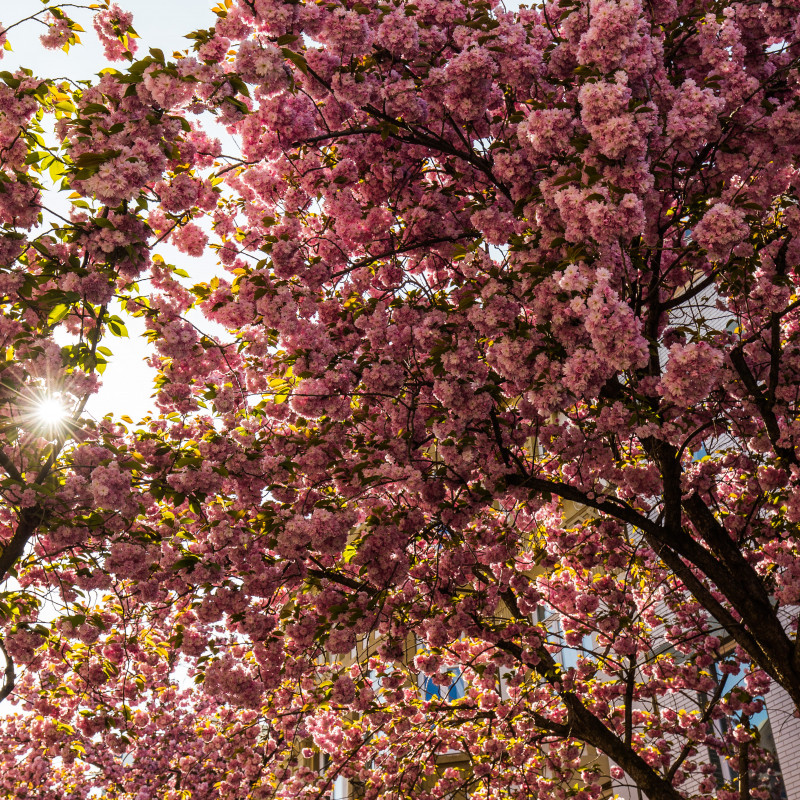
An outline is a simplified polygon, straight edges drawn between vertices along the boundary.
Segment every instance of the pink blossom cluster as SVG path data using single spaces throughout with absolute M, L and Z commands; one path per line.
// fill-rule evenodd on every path
M 123 11 L 117 4 L 113 3 L 97 11 L 93 21 L 94 28 L 104 48 L 105 57 L 111 60 L 120 60 L 137 51 L 137 44 L 131 36 L 133 16 L 131 12 Z
M 70 20 L 66 16 L 56 17 L 50 15 L 46 22 L 48 27 L 48 31 L 40 36 L 40 40 L 43 46 L 48 49 L 59 49 L 69 42 L 73 35 L 70 25 Z
M 721 260 L 729 256 L 733 248 L 745 240 L 749 233 L 749 227 L 745 224 L 744 212 L 733 208 L 725 203 L 721 202 L 715 204 L 705 213 L 692 232 L 693 238 L 705 249 L 712 260 Z

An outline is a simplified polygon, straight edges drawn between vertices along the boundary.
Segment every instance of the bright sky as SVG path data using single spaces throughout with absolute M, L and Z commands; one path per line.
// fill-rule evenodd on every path
M 90 78 L 108 64 L 103 57 L 102 50 L 92 34 L 89 12 L 74 8 L 69 10 L 64 3 L 67 12 L 87 30 L 81 47 L 73 49 L 67 54 L 62 51 L 47 51 L 40 47 L 38 37 L 44 30 L 44 26 L 36 22 L 27 22 L 10 32 L 9 36 L 14 52 L 6 55 L 2 69 L 9 69 L 9 64 L 26 66 L 42 77 L 63 76 L 74 78 Z M 183 35 L 199 28 L 208 27 L 214 23 L 215 16 L 210 10 L 215 0 L 118 0 L 119 6 L 134 13 L 134 27 L 141 37 L 140 50 L 152 47 L 161 48 L 168 56 L 175 50 L 185 50 L 189 44 Z M 7 0 L 0 4 L 0 21 L 5 27 L 43 8 L 40 0 Z M 92 1 L 84 3 L 74 0 L 76 5 L 90 5 Z
M 104 344 L 114 352 L 103 376 L 103 388 L 89 403 L 87 410 L 97 418 L 111 411 L 117 417 L 128 414 L 136 422 L 152 409 L 151 401 L 153 372 L 144 362 L 149 349 L 140 337 L 143 327 L 139 320 L 129 320 L 127 326 L 131 338 L 108 337 Z M 34 20 L 26 22 L 10 31 L 8 37 L 13 49 L 0 63 L 0 69 L 13 70 L 23 65 L 41 77 L 67 77 L 71 79 L 89 79 L 108 64 L 92 32 L 90 12 L 71 8 L 68 13 L 86 29 L 80 46 L 72 48 L 68 54 L 60 50 L 45 50 L 38 40 L 45 27 Z M 190 44 L 182 34 L 213 24 L 215 17 L 210 8 L 215 0 L 121 0 L 120 5 L 134 13 L 134 26 L 140 37 L 139 55 L 145 54 L 150 47 L 161 48 L 168 57 L 174 50 L 185 50 Z M 194 278 L 190 283 L 208 279 L 217 267 L 215 257 L 195 259 L 182 255 L 170 246 L 159 246 L 158 251 L 167 261 L 185 269 Z M 11 0 L 0 4 L 0 27 L 5 27 L 43 8 L 40 0 Z M 235 147 L 231 141 L 225 150 L 229 152 Z M 123 62 L 114 66 L 125 68 Z

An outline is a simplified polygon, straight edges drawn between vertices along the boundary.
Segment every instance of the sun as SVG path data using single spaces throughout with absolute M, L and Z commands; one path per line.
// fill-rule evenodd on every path
M 38 401 L 34 410 L 34 413 L 39 422 L 51 427 L 57 427 L 69 416 L 69 412 L 64 403 L 62 398 L 56 395 L 49 395 Z

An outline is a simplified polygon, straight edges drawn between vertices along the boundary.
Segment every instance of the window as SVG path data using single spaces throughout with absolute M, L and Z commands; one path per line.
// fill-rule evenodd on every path
M 349 788 L 349 781 L 343 776 L 337 775 L 333 780 L 329 796 L 331 800 L 348 800 L 350 795 Z M 328 771 L 330 764 L 330 756 L 326 753 L 322 752 L 315 755 L 315 767 L 319 775 L 324 776 Z
M 465 686 L 461 670 L 458 668 L 449 668 L 444 671 L 444 675 L 451 678 L 449 684 L 442 685 L 434 681 L 432 677 L 424 677 L 423 687 L 423 696 L 424 700 L 429 701 L 437 698 L 449 702 L 462 698 L 465 694 Z
M 465 683 L 461 666 L 439 666 L 439 676 L 430 676 L 422 672 L 418 673 L 417 678 L 423 701 L 429 701 L 436 699 L 451 702 L 463 698 L 465 694 Z M 417 637 L 415 645 L 416 653 L 421 654 L 429 653 L 424 640 Z
M 709 454 L 708 453 L 706 447 L 705 442 L 703 442 L 698 450 L 693 453 L 693 461 L 699 461 Z
M 767 710 L 765 705 L 760 712 L 749 716 L 739 712 L 732 718 L 735 723 L 742 723 L 746 728 L 758 730 L 760 747 L 771 754 L 774 760 L 773 765 L 767 774 L 751 774 L 751 785 L 766 785 L 771 800 L 787 800 L 787 794 L 777 755 L 772 729 Z M 710 761 L 714 766 L 718 786 L 727 783 L 738 784 L 738 773 L 730 765 L 726 758 L 721 758 L 715 750 L 709 750 Z M 743 665 L 737 673 L 724 672 L 718 668 L 720 664 L 716 663 L 712 666 L 714 681 L 723 683 L 723 696 L 744 682 L 745 669 Z M 729 729 L 731 720 L 723 718 L 714 723 L 718 735 L 724 735 Z
M 543 604 L 536 608 L 536 622 L 544 626 L 547 633 L 547 645 L 561 645 L 561 650 L 554 656 L 556 661 L 565 669 L 577 667 L 578 658 L 593 650 L 593 640 L 591 635 L 583 635 L 580 647 L 574 647 L 566 645 L 560 613 Z

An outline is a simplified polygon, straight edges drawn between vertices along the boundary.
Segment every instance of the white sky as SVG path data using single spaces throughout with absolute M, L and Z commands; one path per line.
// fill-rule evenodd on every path
M 131 338 L 124 339 L 108 336 L 103 344 L 114 352 L 103 376 L 103 388 L 89 403 L 87 411 L 98 418 L 111 411 L 117 417 L 127 414 L 136 422 L 152 409 L 151 395 L 154 372 L 143 363 L 149 349 L 140 335 L 144 328 L 140 320 L 125 320 Z M 40 44 L 39 37 L 46 28 L 36 21 L 28 21 L 10 31 L 8 37 L 14 52 L 6 52 L 0 64 L 0 69 L 12 71 L 21 66 L 31 69 L 37 76 L 51 78 L 90 79 L 101 69 L 109 65 L 92 31 L 90 12 L 78 9 L 65 9 L 87 32 L 81 36 L 82 44 L 71 49 L 68 54 L 60 50 L 46 50 Z M 138 56 L 144 55 L 150 47 L 161 48 L 168 57 L 176 50 L 185 50 L 191 43 L 182 36 L 192 30 L 213 25 L 216 16 L 209 10 L 214 0 L 121 0 L 120 5 L 134 13 L 134 27 L 140 36 Z M 192 277 L 191 283 L 206 280 L 218 269 L 213 254 L 206 258 L 196 259 L 182 255 L 172 247 L 161 245 L 158 250 L 165 260 L 186 270 Z M 5 27 L 43 8 L 40 0 L 4 0 L 0 5 L 0 27 Z M 231 141 L 223 144 L 224 152 L 231 152 L 235 146 Z M 111 65 L 124 70 L 124 61 Z
M 64 9 L 87 30 L 86 35 L 81 37 L 84 44 L 68 52 L 44 50 L 39 44 L 38 37 L 45 27 L 35 21 L 26 23 L 11 31 L 8 36 L 15 52 L 6 54 L 2 68 L 9 69 L 8 65 L 28 67 L 43 77 L 64 76 L 72 78 L 90 78 L 108 64 L 103 57 L 102 49 L 93 35 L 90 12 L 77 9 Z M 118 0 L 119 6 L 134 13 L 134 27 L 140 36 L 140 54 L 145 54 L 149 47 L 161 48 L 168 57 L 173 51 L 186 49 L 191 43 L 182 36 L 198 28 L 211 26 L 216 18 L 210 10 L 215 0 Z M 44 5 L 38 0 L 4 0 L 0 5 L 0 23 L 5 27 L 41 9 Z

